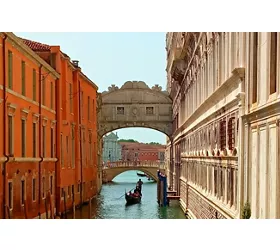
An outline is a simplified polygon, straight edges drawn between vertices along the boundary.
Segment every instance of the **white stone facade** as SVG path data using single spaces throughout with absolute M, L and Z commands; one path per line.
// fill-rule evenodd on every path
M 280 33 L 196 33 L 182 32 L 180 33 L 167 33 L 167 88 L 173 100 L 173 129 L 172 140 L 168 140 L 167 156 L 170 162 L 167 170 L 170 187 L 176 190 L 181 197 L 181 204 L 189 217 L 202 218 L 241 218 L 242 209 L 246 201 L 250 202 L 252 213 L 251 218 L 280 218 L 279 181 L 280 137 L 279 133 L 280 105 Z

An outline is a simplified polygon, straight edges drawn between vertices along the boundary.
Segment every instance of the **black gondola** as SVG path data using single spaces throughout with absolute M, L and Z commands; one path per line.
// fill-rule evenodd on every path
M 137 175 L 142 177 L 146 177 L 146 174 L 138 173 L 137 171 Z
M 140 193 L 138 196 L 134 196 L 133 193 L 125 193 L 125 198 L 128 205 L 132 204 L 136 204 L 141 202 L 142 195 L 141 197 Z

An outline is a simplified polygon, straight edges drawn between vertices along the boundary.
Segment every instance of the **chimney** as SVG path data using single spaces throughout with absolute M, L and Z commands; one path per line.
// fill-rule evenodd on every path
M 73 60 L 72 63 L 73 63 L 75 67 L 79 67 L 79 61 L 77 60 Z

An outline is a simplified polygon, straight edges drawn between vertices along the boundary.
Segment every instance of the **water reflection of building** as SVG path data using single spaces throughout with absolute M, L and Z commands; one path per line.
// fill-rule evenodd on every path
M 127 161 L 136 161 L 134 160 L 143 161 L 161 161 L 163 162 L 165 158 L 165 145 L 158 145 L 141 143 L 129 142 L 120 142 L 120 143 L 122 147 L 122 160 Z
M 103 162 L 107 162 L 110 161 L 112 162 L 117 161 L 122 159 L 121 152 L 121 146 L 118 142 L 118 138 L 117 134 L 111 133 L 109 135 L 105 135 L 103 138 L 103 153 L 102 158 L 103 156 Z

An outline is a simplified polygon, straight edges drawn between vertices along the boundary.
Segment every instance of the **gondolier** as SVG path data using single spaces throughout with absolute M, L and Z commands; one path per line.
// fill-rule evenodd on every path
M 139 181 L 138 181 L 136 186 L 139 188 L 140 192 L 142 191 L 142 187 L 143 183 L 140 178 Z

